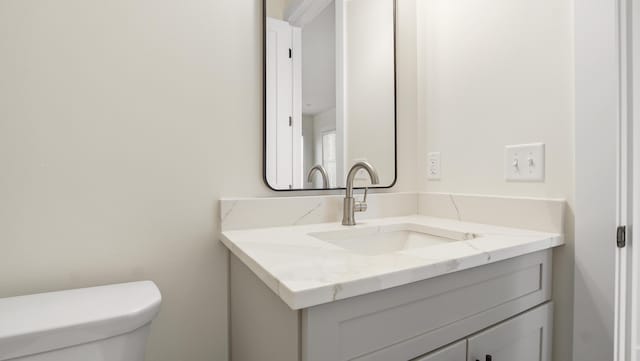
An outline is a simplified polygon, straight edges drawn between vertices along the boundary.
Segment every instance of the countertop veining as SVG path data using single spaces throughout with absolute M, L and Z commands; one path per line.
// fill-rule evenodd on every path
M 561 234 L 540 232 L 458 221 L 450 219 L 414 215 L 410 216 L 364 220 L 353 227 L 347 227 L 334 223 L 227 231 L 222 233 L 221 241 L 292 309 L 302 309 L 325 303 L 395 287 L 503 260 L 562 245 L 564 241 Z M 409 223 L 480 235 L 475 239 L 450 242 L 424 248 L 417 248 L 376 255 L 366 255 L 342 248 L 309 235 L 311 233 L 391 225 L 400 223 Z

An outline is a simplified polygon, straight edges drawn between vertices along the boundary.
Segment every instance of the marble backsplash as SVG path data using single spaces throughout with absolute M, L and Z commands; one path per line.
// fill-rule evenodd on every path
M 457 219 L 462 221 L 487 224 L 563 234 L 565 230 L 566 201 L 562 199 L 555 199 L 516 197 L 509 197 L 463 194 L 439 193 L 419 193 L 418 210 L 419 214 L 433 217 Z
M 220 200 L 220 226 L 221 231 L 296 225 L 301 225 L 334 222 L 341 222 L 344 195 L 320 195 L 316 196 L 286 197 L 244 198 L 224 198 Z M 412 215 L 418 213 L 418 200 L 417 193 L 380 193 L 368 195 L 368 208 L 366 212 L 357 213 L 357 219 L 366 219 Z M 358 190 L 356 198 L 361 200 L 362 196 Z
M 366 219 L 403 216 L 418 214 L 442 218 L 448 218 L 471 222 L 557 233 L 564 233 L 566 201 L 562 199 L 554 199 L 439 193 L 380 193 L 368 195 L 368 211 L 356 214 L 357 219 Z M 343 195 L 320 195 L 316 196 L 248 198 L 224 198 L 220 200 L 220 219 L 221 231 L 334 222 L 339 222 L 342 217 Z

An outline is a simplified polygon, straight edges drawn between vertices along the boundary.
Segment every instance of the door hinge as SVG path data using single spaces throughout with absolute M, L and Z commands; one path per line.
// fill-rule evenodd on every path
M 626 245 L 626 226 L 618 226 L 616 234 L 616 243 L 618 248 L 624 248 Z
M 289 116 L 289 125 L 291 128 L 292 124 L 293 121 L 291 116 Z
M 291 60 L 292 56 L 292 50 L 293 49 L 289 48 L 289 57 Z

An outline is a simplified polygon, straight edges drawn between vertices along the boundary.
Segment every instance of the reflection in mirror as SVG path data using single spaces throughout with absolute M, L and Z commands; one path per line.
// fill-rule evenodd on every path
M 381 186 L 391 186 L 396 179 L 395 129 L 395 0 L 265 0 L 265 179 L 270 187 L 277 190 L 345 188 L 345 177 L 351 165 L 359 161 L 368 161 L 378 170 Z M 356 177 L 356 186 L 368 185 L 368 176 Z

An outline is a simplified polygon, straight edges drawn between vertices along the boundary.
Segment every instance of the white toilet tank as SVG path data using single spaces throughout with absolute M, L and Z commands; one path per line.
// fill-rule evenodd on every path
M 161 295 L 156 285 L 150 281 L 137 282 L 16 297 L 0 299 L 0 361 L 144 361 L 146 342 L 151 322 L 158 313 L 161 301 Z

